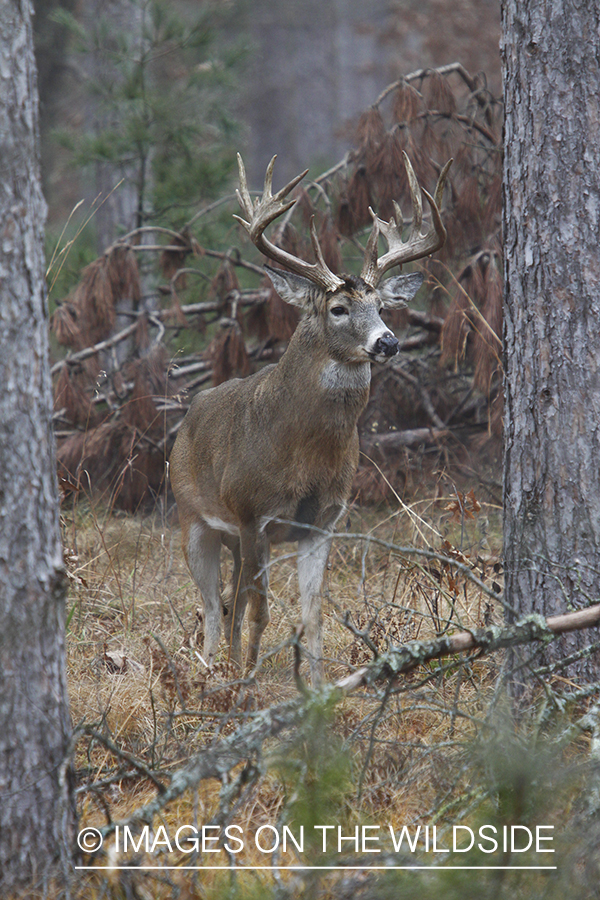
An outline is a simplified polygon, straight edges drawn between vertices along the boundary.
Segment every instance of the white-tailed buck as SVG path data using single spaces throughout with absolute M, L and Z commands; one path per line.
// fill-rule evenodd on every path
M 219 643 L 223 615 L 232 660 L 242 665 L 241 633 L 245 610 L 249 606 L 248 670 L 257 663 L 261 636 L 270 619 L 267 594 L 270 544 L 298 541 L 297 563 L 303 625 L 306 632 L 313 684 L 322 677 L 321 587 L 334 526 L 344 509 L 358 461 L 359 445 L 357 421 L 368 400 L 372 361 L 383 363 L 398 353 L 399 342 L 380 317 L 381 309 L 404 307 L 423 283 L 421 274 L 397 275 L 379 283 L 389 268 L 423 257 L 442 247 L 446 234 L 439 213 L 448 165 L 441 171 L 434 198 L 424 191 L 431 211 L 431 226 L 422 234 L 422 207 L 419 186 L 407 157 L 405 161 L 412 198 L 412 224 L 407 241 L 402 240 L 403 221 L 399 207 L 395 205 L 396 218 L 387 223 L 375 216 L 360 277 L 335 275 L 326 265 L 311 221 L 311 237 L 316 263 L 310 264 L 278 248 L 264 236 L 266 227 L 295 203 L 284 199 L 307 172 L 302 173 L 273 196 L 271 187 L 275 156 L 268 166 L 262 198 L 252 202 L 242 161 L 238 155 L 240 174 L 239 202 L 246 218 L 237 217 L 262 253 L 286 269 L 266 268 L 280 298 L 301 308 L 304 314 L 281 360 L 242 380 L 236 379 L 196 394 L 180 429 L 170 460 L 171 482 L 179 510 L 183 548 L 190 571 L 201 592 L 205 611 L 204 659 L 211 666 Z M 232 593 L 224 605 L 220 596 L 220 545 L 230 548 L 234 561 Z M 389 251 L 378 257 L 379 234 L 385 237 Z

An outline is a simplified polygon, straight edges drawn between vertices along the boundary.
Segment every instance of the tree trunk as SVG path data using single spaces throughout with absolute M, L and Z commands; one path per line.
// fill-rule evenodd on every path
M 600 120 L 598 94 L 600 79 L 599 4 L 566 0 L 562 3 L 527 0 L 503 0 L 503 55 L 506 109 L 504 178 L 505 322 L 505 530 L 506 600 L 521 614 L 534 612 L 549 616 L 588 605 L 600 596 L 600 273 L 598 238 L 600 227 Z M 546 655 L 550 660 L 582 648 L 590 641 L 589 632 L 567 636 Z M 597 654 L 582 657 L 568 672 L 585 680 L 600 678 L 600 658 Z
M 85 129 L 98 138 L 114 125 L 115 110 L 111 110 L 102 97 L 111 94 L 123 76 L 123 72 L 108 55 L 107 48 L 116 51 L 119 39 L 125 37 L 132 53 L 139 54 L 144 40 L 144 5 L 127 0 L 86 0 L 82 5 L 82 23 L 89 37 L 90 47 L 83 60 L 93 90 L 88 90 L 85 106 Z M 96 249 L 99 256 L 122 234 L 143 224 L 145 194 L 142 168 L 137 159 L 134 163 L 97 161 L 94 168 L 95 177 L 89 198 L 90 205 L 95 202 L 94 226 L 96 233 Z M 132 319 L 127 319 L 121 327 L 125 327 Z
M 31 0 L 4 0 L 0 5 L 0 157 L 3 169 L 0 184 L 0 733 L 0 894 L 4 897 L 21 884 L 47 884 L 68 862 L 75 823 L 67 780 L 67 761 L 70 733 L 65 667 L 64 620 L 65 585 L 58 524 L 54 448 L 50 419 L 51 404 L 44 277 L 43 232 L 45 205 L 41 192 L 38 154 L 36 77 L 33 53 Z

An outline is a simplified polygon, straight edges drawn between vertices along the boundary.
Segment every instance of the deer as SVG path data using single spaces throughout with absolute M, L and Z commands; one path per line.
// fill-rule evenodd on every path
M 242 379 L 234 379 L 195 394 L 178 433 L 170 458 L 170 480 L 178 508 L 184 557 L 204 603 L 204 661 L 209 668 L 214 665 L 224 620 L 230 659 L 242 668 L 242 623 L 249 608 L 246 671 L 252 673 L 258 663 L 261 638 L 269 621 L 268 580 L 271 545 L 297 541 L 297 568 L 303 632 L 306 638 L 313 687 L 323 681 L 323 635 L 321 590 L 335 526 L 346 507 L 359 457 L 358 419 L 369 398 L 372 363 L 386 363 L 398 353 L 399 341 L 380 316 L 383 309 L 405 308 L 423 282 L 422 273 L 395 274 L 381 282 L 388 269 L 428 256 L 443 246 L 447 234 L 441 218 L 441 202 L 450 160 L 442 170 L 433 197 L 423 189 L 431 214 L 431 225 L 422 233 L 423 209 L 419 185 L 408 157 L 403 155 L 412 201 L 412 219 L 407 240 L 403 240 L 404 223 L 399 205 L 394 203 L 394 215 L 388 223 L 369 210 L 373 221 L 360 276 L 335 274 L 326 265 L 312 218 L 309 231 L 315 261 L 311 264 L 277 246 L 265 236 L 266 228 L 297 202 L 288 196 L 309 171 L 302 172 L 276 193 L 271 192 L 275 155 L 267 167 L 262 197 L 252 200 L 242 159 L 238 153 L 239 185 L 237 196 L 243 216 L 236 216 L 255 246 L 278 267 L 264 266 L 279 297 L 302 310 L 300 321 L 281 359 Z M 231 594 L 222 601 L 220 589 L 220 553 L 224 545 L 234 556 Z M 379 257 L 379 235 L 387 242 L 388 251 Z

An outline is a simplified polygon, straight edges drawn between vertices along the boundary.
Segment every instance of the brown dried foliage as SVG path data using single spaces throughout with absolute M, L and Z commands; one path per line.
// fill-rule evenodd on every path
M 349 181 L 344 192 L 340 195 L 336 217 L 336 223 L 339 233 L 349 237 L 371 222 L 369 207 L 373 205 L 370 183 L 366 165 L 360 164 L 356 168 Z
M 190 667 L 187 662 L 177 657 L 168 654 L 161 646 L 154 643 L 148 637 L 144 641 L 149 655 L 152 672 L 158 678 L 164 698 L 171 709 L 179 708 L 186 709 L 191 698 L 195 698 L 197 691 L 190 678 Z
M 375 107 L 371 107 L 360 115 L 356 130 L 356 140 L 359 147 L 364 151 L 368 151 L 371 147 L 376 146 L 382 141 L 386 133 L 386 127 L 381 113 L 379 109 Z
M 239 282 L 234 268 L 229 259 L 225 259 L 221 264 L 216 274 L 211 283 L 211 295 L 216 297 L 222 301 L 233 291 L 239 291 Z
M 182 232 L 178 237 L 174 237 L 170 239 L 170 245 L 176 247 L 181 247 L 181 250 L 175 250 L 167 249 L 163 250 L 160 256 L 159 263 L 163 275 L 166 279 L 171 280 L 179 270 L 185 267 L 187 255 L 201 252 L 198 243 L 192 235 L 186 232 Z M 184 274 L 180 276 L 180 287 L 184 289 L 186 280 Z
M 433 70 L 421 77 L 419 91 L 411 84 L 401 82 L 386 102 L 391 107 L 387 124 L 381 108 L 370 108 L 359 118 L 355 134 L 354 166 L 348 180 L 340 184 L 336 216 L 337 230 L 347 238 L 371 223 L 367 208 L 371 204 L 382 218 L 389 219 L 393 212 L 393 200 L 407 205 L 410 200 L 402 153 L 407 153 L 420 183 L 429 190 L 433 189 L 442 166 L 448 158 L 455 157 L 444 205 L 444 215 L 449 235 L 447 243 L 437 258 L 446 261 L 478 251 L 484 244 L 491 232 L 499 231 L 501 194 L 500 125 L 499 104 L 495 104 L 488 95 L 470 95 L 462 83 L 452 86 L 449 78 Z
M 299 193 L 297 202 L 294 210 L 300 215 L 303 226 L 307 228 L 313 215 L 315 214 L 315 208 L 311 199 L 310 195 L 306 189 L 302 189 Z
M 325 261 L 330 270 L 335 273 L 340 273 L 342 266 L 342 259 L 341 255 L 339 235 L 330 214 L 328 212 L 323 218 L 318 234 L 318 238 Z
M 308 260 L 312 259 L 312 249 L 309 244 L 308 238 L 302 238 L 296 228 L 288 221 L 283 228 L 278 229 L 273 238 L 274 243 L 289 253 L 304 260 Z
M 476 174 L 471 174 L 462 181 L 456 194 L 454 206 L 454 218 L 457 228 L 463 236 L 463 240 L 475 248 L 481 244 L 482 232 L 481 214 L 482 210 L 482 201 L 479 180 Z
M 78 316 L 78 312 L 71 302 L 66 301 L 58 306 L 52 316 L 51 323 L 51 327 L 55 334 L 59 344 L 78 350 L 84 346 L 79 325 L 77 320 Z
M 393 103 L 393 117 L 397 123 L 402 125 L 411 123 L 424 108 L 423 99 L 417 90 L 410 84 L 404 82 L 399 85 L 394 94 Z
M 79 309 L 79 320 L 83 339 L 87 345 L 92 345 L 108 337 L 115 324 L 115 311 L 116 299 L 113 294 L 111 280 L 108 274 L 108 269 L 105 256 L 88 265 L 84 271 L 82 280 L 76 289 L 73 298 L 73 305 Z
M 61 369 L 54 387 L 54 410 L 58 412 L 64 409 L 63 417 L 69 422 L 75 426 L 84 428 L 94 426 L 98 420 L 88 389 L 88 380 L 85 374 L 80 368 L 77 372 L 72 366 L 64 365 Z
M 442 331 L 442 364 L 451 360 L 456 367 L 464 359 L 474 365 L 474 385 L 489 398 L 497 388 L 498 376 L 501 370 L 502 307 L 503 295 L 499 256 L 496 251 L 480 252 L 475 259 L 465 267 L 458 277 L 450 307 Z
M 139 272 L 135 255 L 132 249 L 126 245 L 116 245 L 107 252 L 104 257 L 108 277 L 115 305 L 119 299 L 125 298 L 133 300 L 133 308 L 137 310 L 141 297 L 141 288 L 139 278 Z
M 347 190 L 345 187 L 340 193 L 337 206 L 335 223 L 339 234 L 347 237 L 351 237 L 355 231 L 353 215 Z
M 147 359 L 141 359 L 134 365 L 135 371 L 133 389 L 123 409 L 123 419 L 131 428 L 136 429 L 143 435 L 160 433 L 161 427 L 161 417 L 156 407 L 152 380 Z
M 85 432 L 76 432 L 61 443 L 57 451 L 58 472 L 60 476 L 86 493 L 91 493 L 104 499 L 108 504 L 117 506 L 130 512 L 136 512 L 145 500 L 155 498 L 164 480 L 165 459 L 139 432 L 123 421 L 115 422 L 105 422 Z
M 298 309 L 283 301 L 272 286 L 271 287 L 267 308 L 268 331 L 274 341 L 289 341 L 296 328 L 300 318 L 300 314 Z
M 212 364 L 212 382 L 215 387 L 233 377 L 245 377 L 250 373 L 251 367 L 241 329 L 238 322 L 230 319 L 221 320 L 219 332 L 209 347 L 208 354 Z
M 395 130 L 388 133 L 380 145 L 377 153 L 373 155 L 370 172 L 377 193 L 376 212 L 382 218 L 388 220 L 394 215 L 393 201 L 399 202 L 408 194 L 408 183 L 402 153 L 406 146 L 406 134 L 404 130 Z
M 188 321 L 182 309 L 178 294 L 174 286 L 170 291 L 171 305 L 167 312 L 167 316 L 166 321 L 184 327 L 188 326 Z
M 438 72 L 431 72 L 425 82 L 424 92 L 428 108 L 449 116 L 456 112 L 456 100 L 446 78 Z
M 469 296 L 459 285 L 452 293 L 452 301 L 444 322 L 441 343 L 442 352 L 441 359 L 442 364 L 452 361 L 455 368 L 466 358 L 466 350 L 467 338 L 471 330 L 471 326 L 469 314 L 470 310 Z
M 135 348 L 138 353 L 146 351 L 149 347 L 151 341 L 149 328 L 148 317 L 145 315 L 140 315 L 137 320 L 135 333 L 134 336 Z
M 97 413 L 91 401 L 91 390 L 94 386 L 83 369 L 76 373 L 81 385 L 73 385 L 73 373 L 65 374 L 67 367 L 62 368 L 55 389 L 57 407 L 66 406 L 71 394 L 77 404 L 70 413 L 74 425 L 85 429 L 60 440 L 57 452 L 59 475 L 80 490 L 102 496 L 106 501 L 129 511 L 136 511 L 143 502 L 156 496 L 164 481 L 165 453 L 160 442 L 164 436 L 165 424 L 163 414 L 157 409 L 155 398 L 168 396 L 174 392 L 166 380 L 168 362 L 165 349 L 159 345 L 143 358 L 129 361 L 122 371 L 115 372 L 105 384 L 105 390 L 113 394 L 113 404 L 120 402 L 119 411 Z
M 133 308 L 137 309 L 141 295 L 138 266 L 133 251 L 126 245 L 116 245 L 84 269 L 81 280 L 70 297 L 54 314 L 52 324 L 59 342 L 76 350 L 98 343 L 108 337 L 114 328 L 117 307 L 120 301 L 129 301 Z
M 269 323 L 269 302 L 253 303 L 249 308 L 244 318 L 244 329 L 246 333 L 257 338 L 258 342 L 265 342 L 271 335 Z
M 493 255 L 482 258 L 483 274 L 483 296 L 480 310 L 487 327 L 480 322 L 476 323 L 473 345 L 474 371 L 474 384 L 489 397 L 494 386 L 494 376 L 500 373 L 502 365 L 501 361 L 502 343 L 503 286 L 499 266 L 499 260 Z

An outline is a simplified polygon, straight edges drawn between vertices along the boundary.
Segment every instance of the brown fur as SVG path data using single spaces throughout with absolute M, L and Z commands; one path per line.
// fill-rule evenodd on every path
M 326 293 L 301 277 L 270 269 L 274 283 L 290 303 L 303 306 L 306 311 L 280 362 L 242 380 L 236 379 L 196 395 L 178 435 L 170 460 L 171 483 L 178 505 L 184 552 L 192 573 L 202 592 L 206 613 L 205 654 L 208 665 L 213 662 L 219 638 L 222 601 L 218 589 L 218 558 L 222 541 L 234 554 L 233 592 L 227 607 L 227 629 L 232 658 L 241 665 L 241 626 L 246 605 L 250 605 L 248 667 L 256 665 L 261 635 L 269 619 L 266 570 L 270 544 L 286 541 L 299 541 L 298 570 L 313 680 L 320 680 L 322 651 L 320 586 L 327 559 L 331 532 L 347 500 L 358 461 L 358 419 L 368 400 L 371 359 L 394 355 L 398 343 L 378 315 L 382 302 L 380 294 L 359 278 L 348 276 L 338 290 Z M 411 297 L 420 282 L 409 276 L 391 280 L 399 292 L 397 299 L 387 295 L 387 304 L 401 303 L 400 294 Z M 390 344 L 385 353 L 381 342 Z M 340 317 L 340 305 L 347 311 Z
M 259 249 L 286 269 L 267 269 L 274 287 L 284 301 L 305 311 L 280 363 L 244 379 L 225 383 L 194 397 L 171 454 L 171 482 L 179 508 L 184 553 L 192 574 L 201 591 L 205 609 L 204 650 L 208 666 L 213 664 L 221 632 L 220 557 L 221 542 L 230 548 L 234 558 L 232 596 L 226 608 L 228 639 L 234 662 L 241 664 L 241 629 L 246 606 L 250 608 L 247 665 L 251 670 L 257 663 L 261 637 L 268 622 L 268 565 L 270 544 L 288 540 L 298 541 L 298 579 L 313 682 L 322 677 L 322 646 L 321 587 L 334 526 L 344 507 L 358 462 L 357 421 L 368 400 L 371 361 L 384 362 L 398 352 L 399 342 L 380 318 L 381 309 L 406 306 L 424 279 L 419 274 L 391 277 L 377 289 L 383 275 L 392 266 L 427 255 L 442 244 L 445 236 L 437 205 L 430 199 L 434 224 L 427 233 L 398 245 L 395 224 L 375 220 L 361 276 L 337 276 L 327 267 L 311 220 L 311 241 L 316 262 L 311 264 L 265 238 L 264 229 L 290 207 L 284 199 L 304 175 L 299 175 L 273 196 L 272 190 L 273 158 L 267 169 L 262 197 L 255 203 L 250 194 L 242 159 L 238 154 L 240 177 L 239 203 L 246 218 L 237 217 Z M 381 230 L 389 245 L 388 254 L 378 261 L 377 238 Z M 441 196 L 447 165 L 440 177 L 436 193 Z M 407 173 L 413 173 L 406 158 Z

